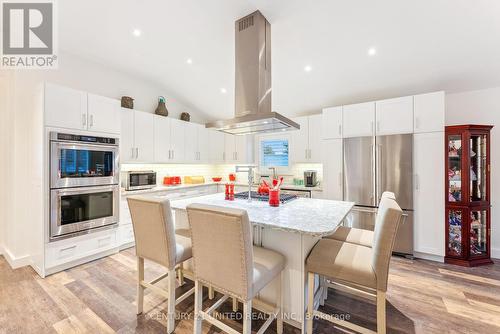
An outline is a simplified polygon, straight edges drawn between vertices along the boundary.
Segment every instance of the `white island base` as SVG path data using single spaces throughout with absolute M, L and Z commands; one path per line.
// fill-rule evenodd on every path
M 304 322 L 307 302 L 307 273 L 305 269 L 305 261 L 310 251 L 322 236 L 332 234 L 352 208 L 353 203 L 326 200 L 301 198 L 273 209 L 266 203 L 255 201 L 249 204 L 246 200 L 224 201 L 223 194 L 216 194 L 189 199 L 172 201 L 171 206 L 175 210 L 176 228 L 183 228 L 188 227 L 187 217 L 185 207 L 192 203 L 199 203 L 240 208 L 247 210 L 250 220 L 254 227 L 254 244 L 283 254 L 287 261 L 283 276 L 284 320 L 289 324 L 301 329 L 304 334 L 305 330 Z M 279 285 L 278 278 L 259 294 L 257 299 L 272 305 L 276 303 Z M 315 294 L 315 304 L 323 303 L 323 292 L 319 287 Z

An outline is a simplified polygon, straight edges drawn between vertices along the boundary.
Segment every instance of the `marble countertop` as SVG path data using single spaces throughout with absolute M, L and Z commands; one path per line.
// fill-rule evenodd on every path
M 354 202 L 348 202 L 318 199 L 298 198 L 290 202 L 280 205 L 280 207 L 271 207 L 267 202 L 255 201 L 249 202 L 246 200 L 235 199 L 234 201 L 226 201 L 223 194 L 213 194 L 193 198 L 174 200 L 171 201 L 171 207 L 175 210 L 185 210 L 188 205 L 194 203 L 198 203 L 243 209 L 247 211 L 251 222 L 255 225 L 309 235 L 320 237 L 332 234 L 351 210 L 354 205 Z
M 122 197 L 123 196 L 138 195 L 143 194 L 154 193 L 158 192 L 171 191 L 183 189 L 194 188 L 199 187 L 216 185 L 222 183 L 210 182 L 209 183 L 193 184 L 182 184 L 174 186 L 170 186 L 158 185 L 155 187 L 150 189 L 136 190 L 132 190 L 128 191 L 123 188 L 121 190 Z

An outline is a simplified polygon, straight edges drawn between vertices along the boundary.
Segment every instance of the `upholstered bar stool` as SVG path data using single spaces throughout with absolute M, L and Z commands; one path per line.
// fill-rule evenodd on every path
M 374 236 L 374 231 L 356 228 L 352 228 L 344 226 L 339 226 L 335 232 L 325 238 L 338 240 L 365 246 L 372 247 Z M 395 200 L 395 193 L 386 191 L 382 194 L 381 199 L 388 198 Z
M 308 274 L 308 298 L 307 321 L 307 334 L 312 334 L 313 326 L 313 315 L 318 316 L 335 324 L 361 333 L 376 333 L 370 330 L 344 320 L 337 319 L 314 309 L 314 284 L 315 273 L 323 276 L 344 286 L 346 291 L 354 294 L 376 299 L 377 309 L 377 333 L 386 334 L 386 294 L 390 260 L 398 227 L 402 217 L 402 210 L 394 199 L 384 198 L 380 202 L 375 228 L 373 246 L 369 247 L 331 239 L 322 239 L 315 245 L 306 261 L 306 267 Z
M 173 333 L 175 325 L 175 306 L 194 293 L 194 287 L 175 300 L 176 278 L 176 267 L 179 271 L 179 278 L 182 282 L 183 276 L 193 279 L 191 273 L 182 269 L 182 263 L 192 258 L 191 239 L 187 237 L 175 234 L 170 203 L 168 199 L 157 199 L 152 197 L 136 196 L 127 199 L 131 215 L 135 239 L 135 245 L 137 260 L 138 275 L 137 298 L 137 314 L 143 313 L 144 290 L 148 288 L 168 299 L 167 322 L 167 333 Z M 150 260 L 167 268 L 167 273 L 149 282 L 144 281 L 144 259 Z M 166 277 L 168 281 L 168 291 L 154 285 Z
M 280 287 L 276 305 L 269 305 L 262 302 L 253 304 L 255 307 L 269 313 L 269 317 L 257 333 L 264 333 L 273 321 L 277 319 L 277 333 L 281 334 L 283 330 L 282 299 L 282 272 L 285 266 L 285 258 L 280 253 L 252 245 L 251 225 L 246 211 L 237 209 L 198 204 L 191 204 L 187 208 L 192 240 L 195 284 L 195 315 L 194 334 L 201 334 L 202 320 L 206 321 L 228 333 L 234 334 L 238 332 L 214 317 L 211 314 L 230 297 L 236 298 L 243 303 L 243 334 L 251 334 L 252 301 L 259 292 L 276 278 L 280 278 Z M 210 286 L 225 295 L 206 310 L 202 310 L 203 293 L 202 284 Z

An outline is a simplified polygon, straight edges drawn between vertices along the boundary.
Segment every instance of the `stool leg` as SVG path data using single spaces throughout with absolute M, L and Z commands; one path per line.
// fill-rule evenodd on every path
M 214 299 L 214 288 L 211 286 L 208 287 L 209 298 L 210 300 Z
M 386 334 L 386 293 L 382 291 L 377 290 L 377 333 L 380 334 Z
M 183 286 L 185 282 L 184 279 L 184 272 L 183 274 L 184 267 L 182 262 L 179 266 L 178 271 L 177 270 L 179 285 L 182 286 Z
M 144 289 L 144 288 L 141 284 L 141 283 L 144 279 L 144 259 L 140 257 L 137 257 L 137 281 L 138 279 L 137 286 L 137 313 L 138 315 L 143 313 Z
M 168 300 L 167 321 L 167 333 L 173 333 L 175 328 L 175 308 L 176 302 L 175 298 L 176 282 L 176 273 L 174 269 L 168 271 L 168 292 L 169 296 Z
M 243 303 L 243 330 L 242 334 L 251 334 L 252 311 L 252 310 L 252 300 L 250 300 Z
M 278 300 L 277 304 L 279 309 L 278 311 L 277 318 L 277 334 L 282 334 L 283 332 L 283 315 L 284 293 L 283 295 L 284 287 L 284 272 L 282 271 L 280 275 L 279 289 L 278 296 Z
M 238 310 L 238 301 L 237 299 L 233 297 L 232 300 L 232 308 L 233 312 L 237 312 Z
M 201 309 L 202 311 L 203 291 L 203 285 L 198 282 L 200 281 L 195 281 L 195 306 L 194 310 L 195 314 L 194 323 L 194 334 L 201 334 L 202 328 L 202 318 L 200 314 Z
M 314 307 L 314 290 L 315 274 L 310 272 L 308 274 L 308 302 L 306 319 L 305 320 L 307 324 L 307 329 L 306 333 L 308 334 L 312 334 L 313 333 L 313 329 Z

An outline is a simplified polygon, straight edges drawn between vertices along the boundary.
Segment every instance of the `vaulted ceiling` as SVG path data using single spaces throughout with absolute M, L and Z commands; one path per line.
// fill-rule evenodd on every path
M 323 107 L 437 90 L 452 92 L 500 86 L 500 2 L 487 0 L 383 0 L 377 1 L 355 0 L 113 0 L 87 0 L 83 1 L 59 1 L 59 49 L 82 56 L 158 83 L 178 98 L 207 115 L 211 119 L 231 118 L 233 114 L 234 96 L 234 21 L 258 8 L 267 18 L 272 26 L 273 109 L 287 116 L 293 116 L 318 111 Z M 368 55 L 369 48 L 375 48 L 375 55 Z M 134 29 L 140 30 L 140 36 L 134 36 Z

